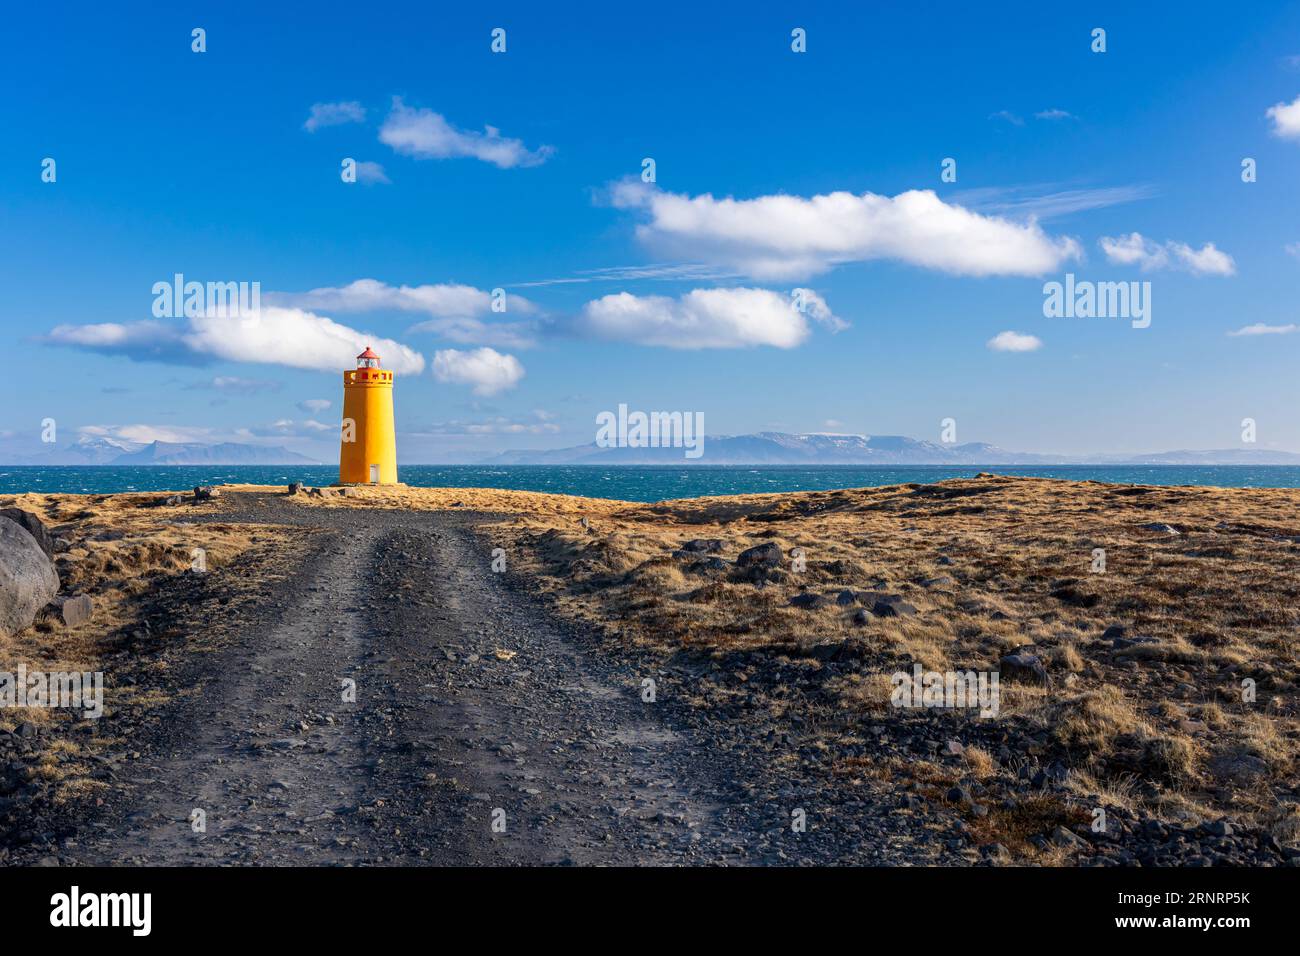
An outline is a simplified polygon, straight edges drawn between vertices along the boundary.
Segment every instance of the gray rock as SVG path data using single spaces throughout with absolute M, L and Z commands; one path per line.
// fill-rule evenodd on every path
M 825 596 L 813 593 L 801 593 L 792 597 L 789 602 L 791 606 L 802 608 L 806 610 L 814 610 L 827 606 L 830 602 Z
M 1176 528 L 1164 523 L 1149 523 L 1141 526 L 1142 529 L 1169 535 L 1176 536 L 1182 534 Z
M 1117 638 L 1122 638 L 1126 633 L 1125 625 L 1109 625 L 1103 632 L 1101 636 L 1103 640 L 1113 640 Z
M 0 509 L 0 518 L 7 518 L 25 529 L 35 540 L 48 557 L 52 558 L 55 551 L 53 540 L 41 519 L 33 513 L 14 507 Z
M 221 493 L 219 486 L 196 486 L 193 490 L 194 500 L 199 501 L 219 497 Z
M 288 485 L 288 493 L 292 495 L 301 494 L 304 490 L 304 485 L 300 482 L 293 482 Z
M 773 542 L 764 542 L 766 543 L 741 551 L 736 560 L 737 566 L 742 568 L 759 567 L 777 567 L 783 559 L 783 555 L 779 546 Z
M 891 617 L 914 616 L 917 612 L 916 608 L 902 599 L 901 595 L 884 595 L 876 599 L 872 607 L 872 613 L 879 617 Z
M 690 552 L 706 554 L 715 554 L 721 552 L 724 546 L 724 542 L 720 539 L 693 539 L 684 543 L 680 546 L 680 550 Z
M 855 604 L 857 600 L 856 594 L 851 590 L 846 589 L 839 592 L 835 599 L 837 604 L 841 606 L 849 606 Z
M 853 623 L 858 626 L 864 626 L 870 623 L 870 616 L 866 609 L 859 608 L 854 614 L 852 618 Z
M 38 612 L 54 598 L 58 591 L 59 580 L 51 559 L 27 530 L 12 520 L 0 520 L 0 637 L 9 637 L 31 625 Z
M 1045 683 L 1047 678 L 1046 669 L 1040 657 L 1023 649 L 1005 656 L 999 661 L 999 671 L 1001 680 L 1037 683 Z
M 1058 825 L 1053 831 L 1050 838 L 1050 842 L 1059 847 L 1070 849 L 1078 849 L 1087 845 L 1085 841 L 1072 831 L 1064 827 Z
M 942 587 L 946 587 L 953 584 L 953 579 L 948 576 L 938 576 L 938 577 L 927 579 L 921 582 L 922 586 L 926 588 Z
M 93 613 L 94 607 L 93 599 L 87 594 L 72 596 L 56 596 L 48 606 L 49 614 L 66 627 L 75 627 L 90 619 Z
M 1205 826 L 1206 832 L 1212 836 L 1225 837 L 1231 837 L 1234 833 L 1233 826 L 1226 820 L 1221 819 L 1210 823 Z

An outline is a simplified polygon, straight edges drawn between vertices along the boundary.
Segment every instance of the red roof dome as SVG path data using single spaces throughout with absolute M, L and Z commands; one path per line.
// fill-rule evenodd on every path
M 380 358 L 368 345 L 363 352 L 357 356 L 357 360 L 364 359 L 378 359 Z

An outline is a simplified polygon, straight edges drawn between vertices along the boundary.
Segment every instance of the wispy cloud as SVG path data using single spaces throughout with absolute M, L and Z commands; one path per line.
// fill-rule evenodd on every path
M 1034 218 L 1041 221 L 1081 212 L 1144 200 L 1157 195 L 1157 191 L 1152 185 L 1136 184 L 1107 187 L 1067 187 L 1062 184 L 1050 183 L 1001 187 L 986 187 L 956 191 L 948 197 L 955 203 L 981 213 L 1009 216 L 1015 218 Z
M 296 407 L 303 412 L 314 415 L 330 408 L 332 404 L 331 400 L 319 399 L 309 399 L 297 403 Z
M 1144 271 L 1151 271 L 1174 268 L 1200 275 L 1230 276 L 1235 274 L 1235 262 L 1230 255 L 1218 249 L 1214 243 L 1207 243 L 1198 250 L 1183 242 L 1169 241 L 1158 243 L 1143 237 L 1140 233 L 1134 232 L 1126 236 L 1100 238 L 1099 243 L 1110 262 L 1123 265 L 1136 265 Z
M 453 420 L 436 422 L 409 434 L 413 437 L 428 437 L 533 434 L 556 434 L 562 429 L 550 419 L 554 417 L 543 409 L 536 409 L 527 417 L 493 416 L 475 420 Z
M 391 184 L 391 180 L 387 176 L 383 166 L 377 162 L 369 161 L 361 161 L 356 163 L 356 172 L 357 182 L 366 185 L 372 185 Z
M 322 128 L 352 123 L 360 123 L 365 121 L 366 111 L 360 103 L 355 101 L 323 103 L 312 104 L 309 115 L 302 128 L 311 133 Z
M 992 119 L 1001 120 L 1016 126 L 1024 126 L 1025 122 L 1022 117 L 1008 110 L 999 110 L 999 111 L 989 114 L 988 119 Z
M 637 236 L 646 245 L 667 251 L 671 258 L 729 267 L 761 280 L 799 278 L 821 273 L 843 263 L 886 259 L 960 275 L 1040 275 L 1081 254 L 1075 239 L 1049 237 L 1036 222 L 1019 223 L 984 215 L 944 202 L 933 191 L 911 190 L 894 197 L 843 192 L 811 196 L 770 195 L 744 200 L 675 194 L 630 179 L 614 185 L 609 195 L 614 206 L 638 212 L 648 220 L 637 226 Z
M 1074 115 L 1067 111 L 1056 108 L 1051 108 L 1034 113 L 1035 119 L 1050 121 L 1055 121 L 1069 119 L 1075 119 Z
M 1226 333 L 1233 337 L 1292 334 L 1297 331 L 1300 327 L 1295 324 L 1277 325 L 1269 325 L 1262 323 L 1257 323 Z
M 744 273 L 700 263 L 658 263 L 635 266 L 623 266 L 589 270 L 580 270 L 571 276 L 512 283 L 512 287 L 522 288 L 566 284 L 582 284 L 600 282 L 618 282 L 656 280 L 661 281 L 713 281 L 740 278 Z
M 1002 352 L 1028 352 L 1035 351 L 1041 348 L 1043 344 L 1041 340 L 1035 336 L 1008 330 L 999 333 L 985 344 L 990 350 Z
M 256 379 L 251 379 L 234 376 L 218 376 L 206 381 L 198 382 L 186 386 L 187 390 L 214 390 L 220 392 L 248 395 L 253 395 L 265 392 L 278 392 L 282 386 L 280 382 Z
M 554 152 L 554 148 L 545 145 L 533 150 L 528 149 L 521 140 L 503 137 L 497 128 L 486 125 L 483 132 L 457 129 L 440 114 L 427 109 L 407 107 L 400 97 L 394 97 L 391 110 L 380 129 L 379 140 L 402 154 L 422 159 L 475 158 L 502 168 L 526 167 L 540 165 Z

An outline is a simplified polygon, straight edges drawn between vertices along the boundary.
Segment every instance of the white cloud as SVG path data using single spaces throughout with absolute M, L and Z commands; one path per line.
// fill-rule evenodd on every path
M 435 353 L 432 364 L 433 374 L 439 381 L 452 384 L 471 385 L 476 395 L 491 395 L 514 387 L 525 374 L 524 367 L 514 356 L 500 353 L 491 348 L 484 347 L 470 351 L 440 350 Z
M 364 122 L 366 113 L 364 107 L 355 101 L 332 103 L 318 103 L 311 105 L 309 118 L 304 122 L 303 127 L 309 133 L 321 128 L 352 123 Z
M 387 177 L 383 165 L 372 161 L 362 161 L 357 163 L 355 171 L 358 182 L 364 185 L 391 184 L 391 180 Z
M 1035 351 L 1042 347 L 1042 341 L 1035 336 L 1008 330 L 1000 333 L 986 343 L 987 347 L 993 351 L 1008 352 L 1028 352 Z
M 216 359 L 326 371 L 341 371 L 355 366 L 355 356 L 369 344 L 381 355 L 385 367 L 401 374 L 417 374 L 425 368 L 423 355 L 395 341 L 361 332 L 302 309 L 268 306 L 256 314 L 238 317 L 207 315 L 188 318 L 183 325 L 148 321 L 126 324 L 107 323 L 78 326 L 60 325 L 44 338 L 48 343 L 122 355 L 135 359 L 200 363 Z
M 792 348 L 802 343 L 810 334 L 808 317 L 836 331 L 846 326 L 813 290 L 804 290 L 805 312 L 798 311 L 790 295 L 754 288 L 696 289 L 677 298 L 665 296 L 635 296 L 625 291 L 588 302 L 575 322 L 575 331 L 595 338 L 680 349 L 737 348 L 760 346 Z
M 511 294 L 504 297 L 505 313 L 494 313 L 492 292 L 461 284 L 428 284 L 417 286 L 392 286 L 374 279 L 360 279 L 342 287 L 322 287 L 302 293 L 266 293 L 264 300 L 277 304 L 341 313 L 389 310 L 426 313 L 433 318 L 408 328 L 406 333 L 431 332 L 458 344 L 489 345 L 510 348 L 527 348 L 536 345 L 537 323 L 530 318 L 523 321 L 484 321 L 498 315 L 536 316 L 540 311 L 534 303 L 523 297 Z
M 312 415 L 317 414 L 331 407 L 332 403 L 330 400 L 320 399 L 309 399 L 297 403 L 297 406 L 300 410 Z
M 1235 274 L 1235 262 L 1230 255 L 1218 249 L 1214 243 L 1207 243 L 1198 250 L 1185 243 L 1170 240 L 1162 244 L 1145 238 L 1140 233 L 1134 232 L 1126 236 L 1101 238 L 1099 242 L 1108 260 L 1115 264 L 1139 266 L 1144 272 L 1168 268 L 1179 268 L 1197 275 L 1209 275 L 1230 276 Z
M 1071 119 L 1075 118 L 1072 114 L 1067 111 L 1055 108 L 1051 108 L 1034 113 L 1035 118 L 1042 120 L 1056 120 Z
M 502 137 L 498 128 L 486 125 L 483 132 L 457 129 L 440 114 L 424 108 L 416 109 L 406 106 L 400 97 L 394 97 L 391 111 L 381 127 L 379 139 L 399 153 L 423 159 L 438 159 L 471 157 L 505 168 L 533 166 L 543 163 L 555 150 L 549 145 L 530 151 L 520 140 Z
M 795 278 L 821 273 L 841 263 L 887 259 L 961 275 L 1040 275 L 1081 254 L 1074 239 L 1048 237 L 1033 219 L 1020 223 L 981 214 L 944 202 L 932 191 L 909 190 L 895 197 L 841 192 L 807 197 L 772 195 L 746 200 L 672 194 L 633 180 L 614 185 L 611 196 L 614 206 L 638 210 L 650 220 L 637 227 L 639 239 L 678 258 L 734 267 L 757 279 Z
M 1291 334 L 1297 331 L 1300 327 L 1295 324 L 1277 325 L 1269 325 L 1262 323 L 1257 323 L 1226 333 L 1230 336 L 1236 337 L 1241 336 L 1255 336 L 1279 334 Z
M 1272 122 L 1274 135 L 1284 138 L 1293 139 L 1300 138 L 1300 95 L 1290 103 L 1279 103 L 1268 109 L 1266 115 Z
M 1296 242 L 1294 243 L 1289 243 L 1284 246 L 1286 253 L 1296 259 L 1300 259 L 1300 242 Z

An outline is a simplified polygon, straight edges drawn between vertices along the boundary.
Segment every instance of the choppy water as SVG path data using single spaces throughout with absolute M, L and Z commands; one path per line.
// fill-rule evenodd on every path
M 410 485 L 432 487 L 485 487 L 546 492 L 639 501 L 715 495 L 822 490 L 933 481 L 991 471 L 995 473 L 1130 484 L 1300 488 L 1300 466 L 908 466 L 886 467 L 854 466 L 620 466 L 407 466 L 399 468 L 399 479 Z M 45 492 L 78 493 L 178 490 L 201 484 L 244 483 L 280 485 L 299 480 L 310 485 L 327 485 L 338 479 L 336 466 L 0 466 L 0 493 Z

